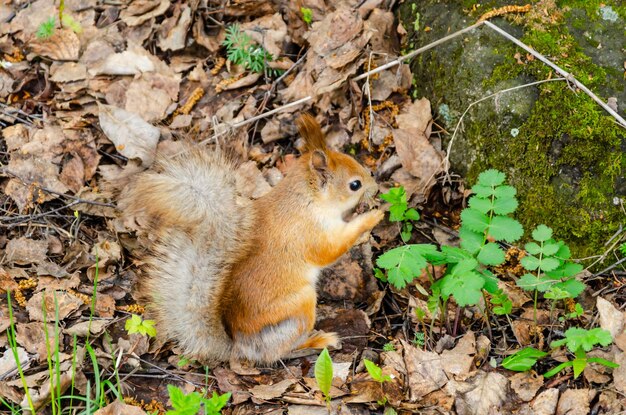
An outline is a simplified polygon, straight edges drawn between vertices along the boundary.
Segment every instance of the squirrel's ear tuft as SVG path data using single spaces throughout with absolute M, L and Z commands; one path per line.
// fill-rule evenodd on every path
M 311 156 L 310 161 L 311 170 L 316 173 L 319 177 L 320 183 L 324 185 L 328 179 L 329 174 L 328 163 L 328 157 L 326 153 L 322 150 L 316 149 L 311 152 Z
M 312 151 L 317 150 L 326 151 L 326 145 L 325 138 L 322 132 L 321 127 L 312 115 L 308 113 L 304 113 L 295 121 L 300 134 L 306 142 L 306 151 Z

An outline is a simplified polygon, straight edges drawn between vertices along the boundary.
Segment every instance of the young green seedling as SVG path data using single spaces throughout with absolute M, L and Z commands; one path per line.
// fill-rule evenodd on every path
M 325 347 L 318 357 L 315 364 L 314 371 L 315 378 L 317 383 L 320 390 L 323 394 L 327 403 L 330 403 L 331 398 L 330 395 L 330 390 L 332 382 L 333 376 L 333 371 L 332 360 L 327 349 Z
M 155 321 L 151 320 L 143 320 L 140 316 L 133 314 L 130 319 L 127 320 L 125 324 L 125 328 L 128 334 L 138 333 L 147 335 L 150 337 L 156 337 Z

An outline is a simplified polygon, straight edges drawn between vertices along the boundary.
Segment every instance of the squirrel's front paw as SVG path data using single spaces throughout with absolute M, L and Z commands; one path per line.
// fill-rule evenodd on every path
M 384 212 L 380 210 L 376 209 L 372 210 L 367 212 L 368 213 L 363 214 L 363 216 L 365 220 L 365 230 L 370 230 L 374 228 L 384 217 Z

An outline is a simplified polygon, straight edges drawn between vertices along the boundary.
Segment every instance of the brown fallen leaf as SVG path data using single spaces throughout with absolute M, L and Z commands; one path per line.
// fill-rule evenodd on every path
M 114 402 L 96 411 L 93 415 L 145 415 L 146 413 L 141 408 L 132 405 L 128 405 L 123 402 L 119 400 L 115 400 Z
M 459 415 L 487 415 L 493 413 L 503 406 L 509 394 L 509 382 L 507 378 L 500 374 L 495 372 L 477 372 L 477 374 L 463 382 L 452 380 L 447 384 L 447 389 L 449 393 L 455 397 L 455 407 Z
M 34 240 L 24 236 L 17 239 L 13 239 L 8 242 L 6 248 L 7 259 L 9 263 L 13 263 L 21 265 L 36 264 L 42 263 L 46 260 L 46 256 L 48 248 L 48 243 L 44 240 Z
M 591 389 L 584 389 L 567 389 L 561 393 L 556 410 L 556 415 L 586 415 L 590 413 L 590 404 L 597 391 Z
M 20 323 L 16 325 L 16 341 L 29 352 L 35 355 L 41 364 L 43 362 L 48 358 L 48 350 L 54 351 L 55 346 L 57 343 L 55 340 L 55 330 L 54 325 L 48 323 L 45 327 L 42 322 L 32 322 L 28 323 Z M 59 332 L 59 344 L 63 344 L 63 335 Z M 47 346 L 44 329 L 47 330 L 48 339 Z M 47 321 L 55 319 L 53 314 Z
M 105 134 L 115 145 L 117 150 L 124 156 L 132 159 L 136 158 L 140 160 L 142 165 L 146 167 L 151 165 L 155 156 L 156 146 L 160 136 L 160 130 L 143 120 L 140 116 L 134 113 L 112 106 L 101 104 L 99 106 L 99 117 L 100 125 Z
M 267 182 L 254 161 L 247 161 L 249 162 L 242 163 L 237 170 L 236 174 L 236 187 L 244 196 L 257 199 L 268 193 L 271 189 L 270 185 Z
M 610 332 L 613 339 L 624 331 L 625 317 L 623 312 L 618 309 L 610 302 L 599 296 L 598 295 L 596 306 L 597 306 L 600 319 L 600 326 L 601 328 Z
M 555 388 L 550 388 L 540 393 L 534 400 L 527 404 L 523 405 L 520 409 L 520 415 L 554 415 L 557 407 L 559 396 L 559 390 Z
M 283 54 L 283 46 L 287 33 L 287 27 L 280 13 L 276 13 L 271 15 L 266 15 L 247 23 L 241 24 L 241 30 L 251 37 L 253 41 L 260 45 L 271 54 L 274 60 Z
M 476 342 L 475 335 L 472 331 L 468 331 L 458 342 L 455 348 L 451 350 L 443 350 L 441 354 L 442 362 L 444 370 L 450 378 L 459 377 L 464 377 L 468 375 L 473 368 L 474 355 L 476 354 Z
M 523 401 L 527 402 L 534 398 L 538 390 L 544 385 L 544 377 L 533 372 L 524 372 L 522 373 L 517 373 L 510 377 L 511 387 Z
M 45 300 L 46 321 L 52 321 L 57 314 L 60 321 L 79 309 L 83 305 L 82 301 L 67 292 L 61 291 L 46 290 L 36 293 L 28 300 L 26 308 L 28 312 L 31 321 L 44 321 L 43 309 Z
M 404 351 L 404 358 L 407 371 L 410 400 L 414 402 L 420 399 L 429 393 L 439 389 L 448 384 L 448 378 L 445 373 L 441 356 L 433 352 L 423 351 L 404 341 L 401 341 Z
M 297 381 L 294 379 L 286 379 L 277 383 L 269 385 L 257 385 L 253 387 L 249 390 L 253 397 L 262 401 L 266 401 L 274 399 L 279 397 L 283 395 L 288 388 Z
M 175 51 L 183 49 L 186 45 L 187 34 L 192 22 L 192 8 L 187 5 L 183 5 L 181 8 L 178 4 L 174 10 L 174 15 L 166 19 L 161 25 L 161 29 L 158 35 L 158 45 L 163 50 L 170 50 Z
M 30 42 L 29 46 L 34 53 L 58 61 L 78 61 L 81 43 L 75 32 L 67 28 L 63 29 L 57 29 L 48 39 L 36 39 Z
M 169 8 L 172 3 L 168 0 L 136 0 L 131 2 L 129 6 L 120 13 L 120 18 L 129 26 L 137 26 L 142 24 L 153 18 L 164 14 Z

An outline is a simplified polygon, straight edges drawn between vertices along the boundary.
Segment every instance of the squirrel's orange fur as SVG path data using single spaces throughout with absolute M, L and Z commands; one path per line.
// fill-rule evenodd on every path
M 201 149 L 193 149 L 171 160 L 161 161 L 159 172 L 151 171 L 139 174 L 122 193 L 119 206 L 123 213 L 138 216 L 146 223 L 151 242 L 145 261 L 145 279 L 142 290 L 148 297 L 159 335 L 177 341 L 185 356 L 207 361 L 238 359 L 267 363 L 276 361 L 293 350 L 303 348 L 323 348 L 339 341 L 334 333 L 311 333 L 315 322 L 316 291 L 315 287 L 320 270 L 334 262 L 369 232 L 384 217 L 381 211 L 373 210 L 355 217 L 348 222 L 343 219 L 362 199 L 371 197 L 377 192 L 377 185 L 369 173 L 351 157 L 327 149 L 320 126 L 311 115 L 303 115 L 298 121 L 299 131 L 307 142 L 307 152 L 300 157 L 287 174 L 269 193 L 256 200 L 243 199 L 236 191 L 234 166 L 218 152 Z

